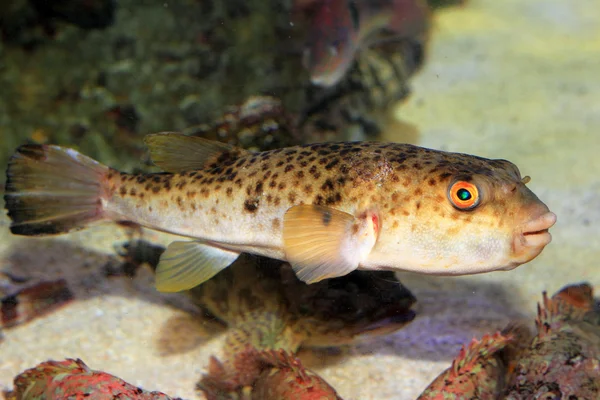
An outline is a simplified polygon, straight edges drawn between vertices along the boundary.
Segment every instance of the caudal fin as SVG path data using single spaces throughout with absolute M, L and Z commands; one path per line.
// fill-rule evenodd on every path
M 9 161 L 4 200 L 11 222 L 10 230 L 14 234 L 32 236 L 64 233 L 85 227 L 89 223 L 104 218 L 101 199 L 106 191 L 103 185 L 109 168 L 71 149 L 50 145 L 24 145 L 19 148 Z

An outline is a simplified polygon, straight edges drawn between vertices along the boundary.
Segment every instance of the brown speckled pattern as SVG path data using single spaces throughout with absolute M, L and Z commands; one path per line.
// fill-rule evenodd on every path
M 136 175 L 124 174 L 104 166 L 72 150 L 53 146 L 28 146 L 21 148 L 12 159 L 8 172 L 6 201 L 13 233 L 32 235 L 66 232 L 99 220 L 122 221 L 197 239 L 233 252 L 246 252 L 286 261 L 292 247 L 305 249 L 306 255 L 315 250 L 326 251 L 332 259 L 343 253 L 348 257 L 348 266 L 364 269 L 402 269 L 435 274 L 464 274 L 511 268 L 528 261 L 542 250 L 548 235 L 542 231 L 554 223 L 547 207 L 527 188 L 516 167 L 508 161 L 483 159 L 475 156 L 438 151 L 402 144 L 367 142 L 316 144 L 251 153 L 233 147 L 215 155 L 214 150 L 200 151 L 202 145 L 179 147 L 174 157 L 181 155 L 181 165 L 171 158 L 159 161 L 170 169 L 185 172 Z M 457 181 L 476 186 L 479 194 L 478 205 L 470 210 L 460 209 L 451 202 L 448 190 Z M 316 210 L 304 209 L 306 213 L 285 213 L 297 205 L 320 205 L 321 215 L 326 207 L 337 210 L 336 221 L 354 218 L 352 225 L 333 224 L 324 232 L 324 219 L 309 217 Z M 339 248 L 320 249 L 320 241 L 309 243 L 310 234 L 317 231 L 339 240 Z M 526 227 L 541 231 L 542 240 L 521 235 Z M 374 231 L 362 230 L 368 215 L 376 222 Z M 545 213 L 549 215 L 539 223 L 528 223 Z M 40 196 L 38 187 L 53 188 Z M 302 260 L 294 260 L 295 268 L 299 268 Z M 193 161 L 202 153 L 203 160 Z
M 236 159 L 230 159 L 219 165 L 214 164 L 201 171 L 192 171 L 179 174 L 160 173 L 156 174 L 134 175 L 112 172 L 107 178 L 113 182 L 111 189 L 120 196 L 142 200 L 155 194 L 167 197 L 183 211 L 201 208 L 203 200 L 216 197 L 226 199 L 243 198 L 242 212 L 254 213 L 266 205 L 278 205 L 312 204 L 336 206 L 345 201 L 357 202 L 359 193 L 373 192 L 369 199 L 373 201 L 380 200 L 376 188 L 401 189 L 405 197 L 400 198 L 398 193 L 393 193 L 389 199 L 393 201 L 410 202 L 417 210 L 421 206 L 417 200 L 428 188 L 440 185 L 447 186 L 451 178 L 460 175 L 462 179 L 469 180 L 476 174 L 499 180 L 518 179 L 518 171 L 515 166 L 504 160 L 490 160 L 469 155 L 445 153 L 403 144 L 355 143 L 350 142 L 307 145 L 258 153 Z M 383 208 L 394 208 L 389 204 Z
M 344 142 L 306 145 L 250 154 L 237 158 L 225 155 L 205 169 L 175 174 L 164 173 L 143 175 L 127 175 L 112 171 L 108 178 L 114 201 L 122 204 L 117 208 L 120 214 L 129 216 L 137 210 L 138 223 L 161 226 L 161 217 L 195 219 L 205 228 L 212 227 L 212 231 L 205 232 L 212 240 L 221 240 L 220 224 L 237 223 L 241 229 L 281 230 L 283 213 L 292 206 L 302 204 L 313 204 L 329 206 L 351 213 L 375 206 L 381 214 L 391 214 L 387 228 L 398 228 L 400 218 L 421 215 L 460 218 L 469 223 L 473 214 L 455 210 L 447 199 L 447 187 L 457 178 L 469 181 L 476 177 L 489 189 L 505 185 L 517 186 L 520 182 L 519 172 L 513 164 L 504 160 L 491 160 L 463 154 L 442 152 L 405 144 L 366 142 Z M 512 212 L 500 197 L 495 196 L 495 206 L 491 211 L 495 217 Z M 494 223 L 503 224 L 502 218 L 494 218 Z M 194 236 L 185 229 L 178 233 Z

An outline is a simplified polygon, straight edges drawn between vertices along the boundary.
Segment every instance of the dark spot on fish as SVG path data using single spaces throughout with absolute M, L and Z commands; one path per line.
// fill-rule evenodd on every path
M 284 163 L 284 161 L 279 161 L 276 165 L 276 167 L 281 167 Z
M 295 168 L 294 165 L 290 164 L 287 164 L 284 170 L 285 173 L 292 171 Z
M 228 197 L 232 197 L 233 188 L 229 187 L 226 189 L 226 193 Z
M 304 177 L 304 171 L 299 171 L 296 173 L 296 177 L 299 179 L 305 178 Z
M 278 189 L 281 190 L 282 190 L 286 188 L 286 186 L 285 182 L 281 182 L 280 184 L 279 182 Z
M 280 197 L 276 196 L 274 201 L 274 205 L 277 206 L 279 205 L 281 201 Z
M 246 211 L 251 213 L 255 213 L 258 208 L 259 203 L 259 199 L 255 198 L 253 199 L 249 199 L 245 200 L 244 205 L 244 207 Z
M 152 177 L 152 181 L 155 183 L 160 183 L 161 181 L 161 177 L 159 175 L 155 175 Z
M 325 202 L 328 205 L 333 205 L 339 203 L 341 200 L 341 195 L 340 193 L 336 193 L 336 194 L 328 196 Z
M 153 186 L 152 188 L 152 192 L 155 193 L 155 194 L 160 192 L 160 187 L 158 186 Z
M 334 184 L 333 182 L 329 177 L 323 184 L 321 187 L 322 190 L 333 190 L 334 188 Z
M 418 211 L 421 207 L 421 201 L 417 201 L 415 205 L 415 206 Z
M 269 183 L 269 187 L 271 188 L 275 188 L 277 186 L 277 182 L 274 180 L 273 180 Z
M 288 195 L 288 199 L 290 203 L 294 204 L 296 200 L 296 196 L 297 197 L 295 192 L 290 192 Z
M 275 229 L 279 229 L 280 227 L 280 220 L 278 218 L 274 218 L 272 222 L 272 228 Z
M 261 194 L 263 190 L 263 182 L 261 181 L 256 183 L 255 190 L 254 190 L 257 195 Z
M 421 196 L 423 193 L 422 189 L 419 187 L 415 189 L 414 194 L 416 196 Z
M 315 197 L 315 201 L 314 199 L 313 204 L 318 205 L 322 205 L 324 203 L 324 199 L 322 195 L 318 195 Z
M 448 178 L 453 175 L 451 173 L 445 172 L 446 173 L 441 173 L 438 177 L 440 181 L 442 181 Z
M 229 181 L 233 181 L 237 176 L 237 172 L 232 172 L 232 173 L 225 176 L 225 180 Z
M 134 188 L 136 187 L 132 187 L 130 190 L 129 194 L 132 196 L 135 196 L 137 193 L 136 189 Z
M 126 195 L 127 191 L 127 188 L 125 186 L 121 186 L 119 190 L 120 195 L 122 196 Z
M 152 185 L 151 183 L 147 183 L 144 188 L 144 190 L 149 191 L 151 189 Z
M 312 185 L 308 184 L 304 186 L 304 193 L 308 194 L 312 193 L 313 189 Z
M 325 167 L 326 170 L 330 170 L 331 169 L 339 163 L 339 159 L 338 158 L 334 158 L 333 160 L 328 163 Z

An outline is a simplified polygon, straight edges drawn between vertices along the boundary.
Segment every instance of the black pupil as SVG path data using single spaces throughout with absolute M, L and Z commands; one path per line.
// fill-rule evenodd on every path
M 462 201 L 466 201 L 471 199 L 472 197 L 472 196 L 469 190 L 462 188 L 458 190 L 457 193 L 458 198 Z

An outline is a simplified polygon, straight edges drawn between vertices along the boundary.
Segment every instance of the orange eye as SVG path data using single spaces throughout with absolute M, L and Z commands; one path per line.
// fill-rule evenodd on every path
M 457 181 L 452 184 L 449 190 L 449 198 L 451 202 L 457 209 L 462 210 L 469 210 L 475 208 L 479 203 L 480 198 L 478 189 L 474 184 L 464 181 Z

